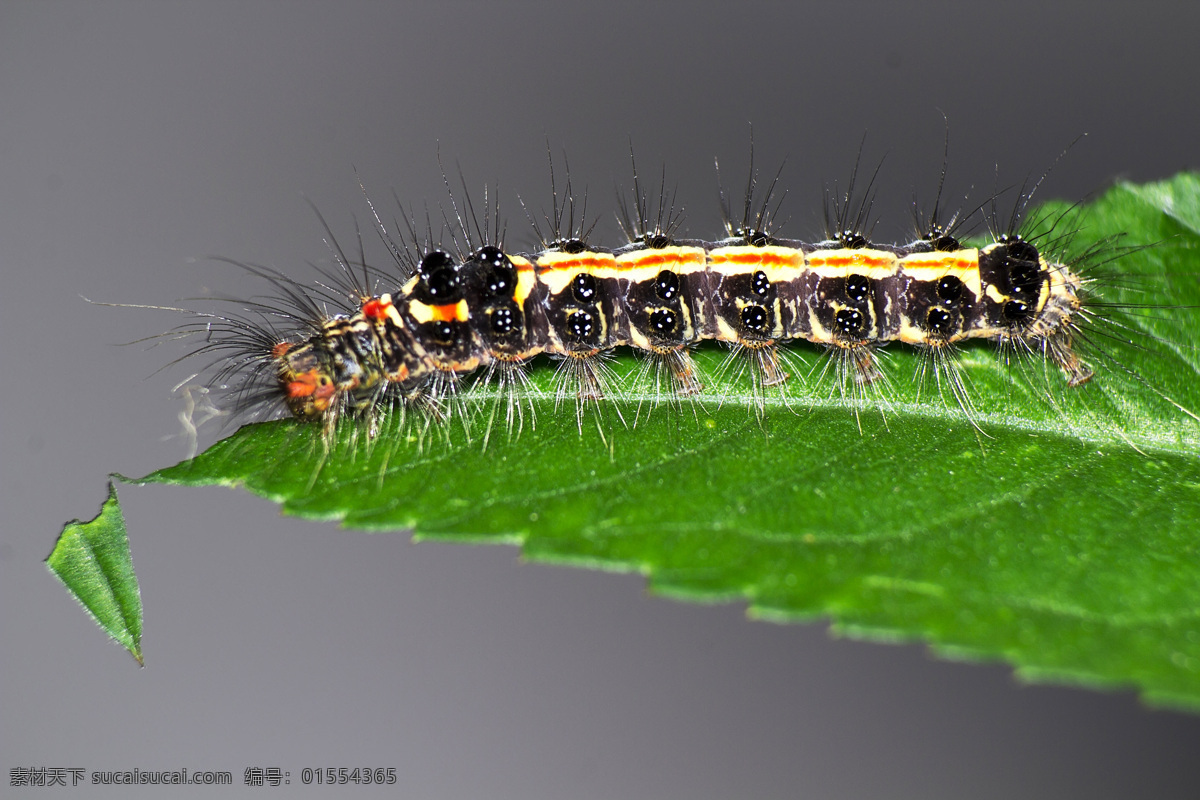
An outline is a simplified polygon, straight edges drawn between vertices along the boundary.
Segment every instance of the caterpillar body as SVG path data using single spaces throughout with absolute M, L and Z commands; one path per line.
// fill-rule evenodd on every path
M 1040 357 L 1060 370 L 1068 387 L 1079 387 L 1094 376 L 1078 345 L 1088 343 L 1085 323 L 1101 317 L 1088 303 L 1086 280 L 1075 267 L 1045 253 L 1069 235 L 1057 231 L 1062 219 L 1042 220 L 1023 235 L 1017 222 L 1037 187 L 1021 194 L 1007 227 L 982 246 L 969 246 L 954 235 L 962 220 L 940 224 L 935 213 L 908 245 L 886 245 L 871 241 L 864 227 L 871 200 L 853 203 L 851 191 L 827 201 L 827 238 L 813 242 L 781 238 L 771 229 L 773 182 L 764 202 L 755 203 L 753 167 L 740 220 L 726 209 L 726 237 L 713 241 L 678 237 L 676 216 L 661 194 L 655 214 L 638 184 L 635 165 L 634 207 L 622 209 L 627 244 L 611 249 L 590 245 L 583 224 L 575 225 L 575 199 L 569 187 L 562 203 L 555 188 L 548 235 L 534 222 L 541 250 L 523 254 L 507 251 L 501 242 L 499 211 L 485 203 L 482 227 L 468 199 L 461 210 L 451 191 L 453 248 L 418 242 L 415 221 L 405 217 L 408 235 L 393 236 L 371 205 L 377 228 L 396 262 L 399 275 L 389 275 L 347 258 L 330 233 L 329 243 L 339 267 L 308 287 L 270 268 L 241 265 L 276 285 L 281 299 L 246 303 L 247 315 L 207 315 L 187 332 L 203 331 L 207 341 L 193 353 L 220 353 L 219 384 L 240 375 L 240 403 L 257 411 L 282 405 L 296 418 L 321 423 L 328 435 L 343 415 L 365 417 L 373 435 L 384 410 L 398 404 L 439 420 L 449 416 L 464 377 L 477 372 L 508 395 L 510 428 L 530 361 L 541 354 L 556 359 L 582 425 L 583 406 L 617 393 L 604 360 L 617 347 L 644 353 L 658 380 L 674 398 L 695 398 L 713 390 L 692 359 L 691 350 L 705 340 L 724 343 L 749 366 L 761 411 L 761 397 L 790 379 L 785 346 L 803 340 L 826 350 L 842 393 L 886 382 L 877 353 L 891 342 L 920 349 L 969 418 L 975 412 L 954 357 L 960 344 L 976 339 L 996 342 L 1005 353 Z M 1112 245 L 1103 242 L 1082 257 L 1088 260 Z

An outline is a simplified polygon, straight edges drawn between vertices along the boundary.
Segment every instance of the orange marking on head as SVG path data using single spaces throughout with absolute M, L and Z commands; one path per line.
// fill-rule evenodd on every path
M 280 359 L 293 347 L 294 344 L 284 341 L 275 344 L 270 351 L 273 358 Z
M 336 391 L 336 387 L 328 379 L 322 384 L 320 372 L 314 369 L 295 375 L 293 380 L 287 383 L 286 391 L 289 398 L 313 397 L 318 404 L 325 403 Z
M 289 398 L 307 397 L 313 395 L 317 389 L 317 385 L 316 370 L 312 371 L 295 376 L 295 380 L 290 381 L 287 385 L 287 394 Z

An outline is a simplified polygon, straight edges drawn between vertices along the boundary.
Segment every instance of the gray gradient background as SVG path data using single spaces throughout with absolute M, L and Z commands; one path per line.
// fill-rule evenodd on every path
M 1046 194 L 1078 199 L 1122 177 L 1148 181 L 1196 165 L 1200 12 L 1196 3 L 893 3 L 504 5 L 96 4 L 5 3 L 0 8 L 0 254 L 4 383 L 0 547 L 0 759 L 6 795 L 11 766 L 80 766 L 90 769 L 231 769 L 280 765 L 297 781 L 303 766 L 395 766 L 402 796 L 417 798 L 996 798 L 1197 797 L 1200 718 L 1142 708 L 1133 696 L 1020 685 L 1007 667 L 938 662 L 922 648 L 840 641 L 824 625 L 784 626 L 748 621 L 741 606 L 688 606 L 645 595 L 642 578 L 522 564 L 513 548 L 422 544 L 280 517 L 272 504 L 229 489 L 121 488 L 146 609 L 145 670 L 105 639 L 41 565 L 63 521 L 96 512 L 110 470 L 137 476 L 182 458 L 171 387 L 186 371 L 146 377 L 180 351 L 112 346 L 171 327 L 172 315 L 90 306 L 78 298 L 155 304 L 216 291 L 247 296 L 260 288 L 209 254 L 258 261 L 304 276 L 304 262 L 325 257 L 318 226 L 301 195 L 311 198 L 346 238 L 366 212 L 352 172 L 356 167 L 377 197 L 436 203 L 442 196 L 436 151 L 475 183 L 500 181 L 513 243 L 529 243 L 514 191 L 543 206 L 547 191 L 544 138 L 568 150 L 576 183 L 587 183 L 610 242 L 613 182 L 626 180 L 629 136 L 648 170 L 666 162 L 696 236 L 717 232 L 713 155 L 741 181 L 751 120 L 765 169 L 786 157 L 791 235 L 819 233 L 820 182 L 845 178 L 864 130 L 869 160 L 888 150 L 877 207 L 882 238 L 905 234 L 911 186 L 931 194 L 941 160 L 944 110 L 952 129 L 950 192 L 986 196 L 998 162 L 1007 180 L 1042 170 L 1079 132 L 1090 134 L 1053 173 Z M 238 787 L 181 789 L 187 797 L 280 794 Z M 86 789 L 79 796 L 157 796 L 157 790 Z M 377 796 L 374 786 L 308 795 Z

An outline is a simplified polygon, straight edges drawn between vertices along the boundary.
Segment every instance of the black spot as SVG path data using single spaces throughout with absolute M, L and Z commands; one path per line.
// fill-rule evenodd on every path
M 591 275 L 587 273 L 579 273 L 573 279 L 571 284 L 572 294 L 577 302 L 590 304 L 595 301 L 597 294 L 597 286 L 596 279 Z
M 861 249 L 869 247 L 869 240 L 862 234 L 849 230 L 845 230 L 838 233 L 835 238 L 840 243 L 843 248 L 850 249 Z
M 766 332 L 768 320 L 768 314 L 764 307 L 757 305 L 747 305 L 741 311 L 741 320 L 744 327 L 748 330 L 757 333 L 762 333 Z
M 554 242 L 553 246 L 562 252 L 568 254 L 577 254 L 585 251 L 588 247 L 581 239 L 573 238 L 567 239 L 560 239 Z
M 429 296 L 436 301 L 449 301 L 456 298 L 461 284 L 458 266 L 447 252 L 435 250 L 423 257 L 419 270 L 422 282 Z
M 449 300 L 455 296 L 459 287 L 459 277 L 457 271 L 451 268 L 441 268 L 424 277 L 426 289 L 432 298 L 440 300 Z
M 487 265 L 496 265 L 508 263 L 508 258 L 504 252 L 499 248 L 491 245 L 487 245 L 479 249 L 475 254 L 474 258 L 481 263 Z
M 1031 314 L 1029 303 L 1019 300 L 1011 300 L 1003 305 L 1003 313 L 1006 319 L 1010 321 L 1017 322 L 1027 319 Z
M 772 243 L 772 239 L 768 233 L 754 228 L 741 228 L 736 231 L 736 235 L 743 239 L 749 245 L 756 247 L 764 247 Z
M 662 270 L 655 279 L 654 287 L 655 295 L 660 299 L 664 301 L 671 301 L 677 296 L 680 290 L 679 276 L 675 273 L 669 270 Z
M 495 297 L 511 297 L 516 288 L 517 280 L 516 272 L 506 254 L 498 248 L 493 246 L 485 246 L 475 254 L 475 258 L 483 267 L 482 273 L 484 286 L 489 295 Z
M 751 282 L 751 290 L 753 294 L 761 298 L 767 296 L 771 285 L 769 280 L 765 273 L 761 270 L 756 272 L 752 275 Z
M 431 323 L 432 335 L 433 340 L 438 344 L 445 346 L 449 346 L 455 344 L 455 330 L 453 325 L 448 321 L 436 321 Z
M 456 267 L 455 263 L 452 257 L 447 252 L 435 249 L 431 251 L 423 257 L 419 270 L 424 275 L 445 267 Z
M 663 335 L 669 335 L 674 333 L 678 324 L 678 320 L 675 313 L 669 309 L 663 309 L 659 308 L 652 311 L 649 316 L 649 322 L 652 329 L 656 332 Z
M 1035 296 L 1039 293 L 1042 282 L 1040 271 L 1036 265 L 1023 261 L 1012 264 L 1009 273 L 1009 279 L 1011 286 L 1011 295 L 1030 295 Z
M 519 328 L 519 312 L 514 306 L 499 306 L 491 310 L 490 317 L 490 327 L 493 334 L 499 336 L 506 336 Z
M 669 236 L 661 233 L 649 233 L 642 236 L 642 241 L 649 249 L 662 249 L 670 246 L 674 243 Z
M 489 267 L 484 275 L 484 285 L 489 294 L 494 297 L 511 297 L 516 289 L 517 281 L 516 271 L 510 266 L 502 265 Z
M 953 318 L 948 312 L 941 308 L 933 307 L 928 310 L 926 321 L 926 326 L 927 330 L 933 333 L 945 335 L 951 332 Z
M 865 317 L 858 309 L 844 308 L 836 312 L 834 320 L 834 326 L 837 332 L 847 337 L 861 337 L 865 324 Z
M 846 278 L 846 296 L 853 301 L 860 301 L 867 297 L 870 291 L 870 281 L 862 275 L 852 274 Z
M 938 283 L 936 289 L 937 296 L 947 305 L 952 304 L 961 298 L 964 286 L 963 282 L 956 276 L 948 275 L 941 278 Z
M 1040 255 L 1036 247 L 1030 243 L 1018 237 L 1002 236 L 999 241 L 1005 244 L 1006 254 L 1009 259 L 1013 261 L 1020 261 L 1031 262 L 1035 264 L 1039 263 L 1040 259 Z
M 938 231 L 931 234 L 927 240 L 934 251 L 939 252 L 953 252 L 962 249 L 962 245 L 955 237 Z
M 586 311 L 575 311 L 567 315 L 567 324 L 568 330 L 572 337 L 578 340 L 590 340 L 595 329 L 595 321 L 593 315 Z

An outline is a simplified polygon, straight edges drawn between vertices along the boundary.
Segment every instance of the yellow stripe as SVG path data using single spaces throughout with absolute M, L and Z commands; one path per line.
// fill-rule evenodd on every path
M 867 249 L 838 249 L 816 251 L 807 255 L 807 266 L 810 271 L 823 278 L 839 278 L 854 274 L 877 280 L 894 276 L 899 268 L 899 259 L 891 252 Z
M 760 248 L 747 245 L 738 245 L 717 248 L 709 252 L 709 267 L 713 272 L 723 275 L 736 275 L 762 271 L 772 283 L 792 281 L 800 277 L 804 271 L 804 256 L 802 251 L 798 249 L 773 246 Z
M 457 321 L 464 322 L 468 320 L 469 316 L 468 306 L 465 300 L 461 300 L 454 304 L 440 305 L 431 305 L 410 299 L 408 305 L 408 310 L 410 314 L 417 322 L 422 324 L 432 321 Z
M 629 269 L 643 268 L 647 269 L 656 268 L 660 271 L 667 268 L 676 271 L 705 266 L 706 254 L 704 248 L 674 246 L 660 249 L 646 249 L 628 252 L 617 256 L 617 262 L 622 268 Z
M 966 289 L 978 300 L 983 294 L 979 269 L 979 251 L 974 249 L 966 249 L 949 253 L 925 253 L 909 255 L 900 261 L 900 269 L 915 280 L 932 282 L 951 275 L 961 280 Z M 901 336 L 902 341 L 911 341 Z
M 774 246 L 764 247 L 755 247 L 746 245 L 715 248 L 709 252 L 709 264 L 716 266 L 728 266 L 737 271 L 756 269 L 793 269 L 801 267 L 804 262 L 803 252 L 797 249 Z
M 546 251 L 537 256 L 537 276 L 539 281 L 546 285 L 551 295 L 556 295 L 565 290 L 577 274 L 585 273 L 602 278 L 601 272 L 615 273 L 616 259 L 612 254 L 587 251 L 575 254 L 564 253 L 557 251 Z

